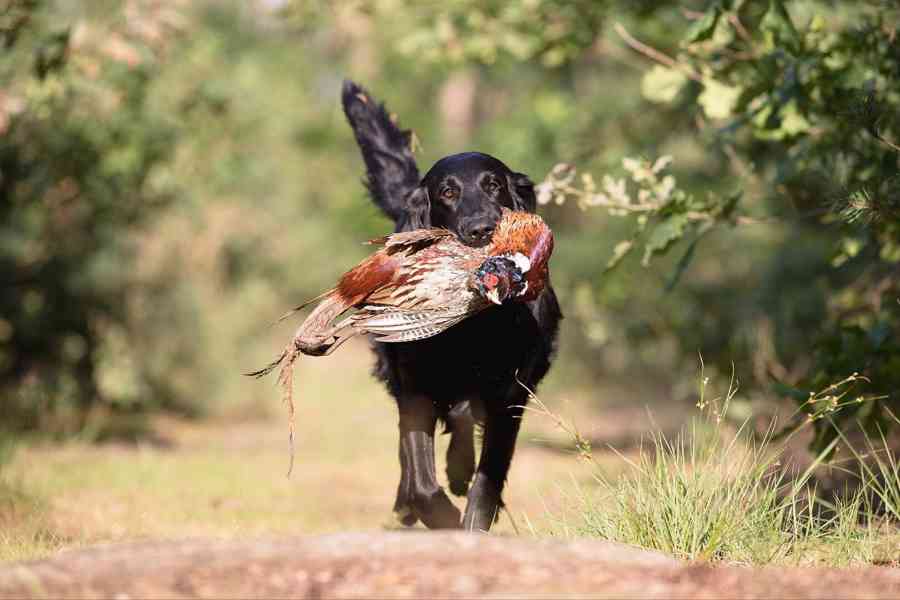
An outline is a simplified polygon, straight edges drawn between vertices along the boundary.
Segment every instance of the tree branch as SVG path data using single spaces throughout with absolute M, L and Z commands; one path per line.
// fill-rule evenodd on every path
M 690 67 L 682 63 L 660 51 L 634 38 L 620 23 L 616 23 L 613 27 L 615 31 L 623 40 L 627 45 L 636 51 L 661 64 L 681 71 L 689 78 L 697 82 L 703 83 L 703 78 Z

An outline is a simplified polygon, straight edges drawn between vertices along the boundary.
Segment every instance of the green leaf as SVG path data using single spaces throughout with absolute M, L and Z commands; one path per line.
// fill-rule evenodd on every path
M 900 262 L 900 241 L 895 242 L 891 240 L 887 240 L 883 245 L 879 253 L 881 259 L 887 262 L 896 263 Z
M 796 100 L 793 100 L 787 104 L 782 112 L 782 120 L 781 129 L 789 136 L 797 135 L 808 131 L 811 127 L 811 125 L 798 108 Z
M 46 37 L 38 46 L 35 52 L 34 72 L 37 77 L 42 80 L 49 74 L 62 69 L 65 65 L 67 61 L 67 53 L 71 35 L 71 31 L 68 27 L 64 29 L 54 32 Z
M 712 228 L 708 227 L 700 230 L 691 242 L 686 250 L 677 263 L 674 270 L 665 286 L 665 292 L 671 292 L 678 283 L 692 260 L 698 243 L 702 238 Z
M 706 12 L 703 17 L 693 23 L 686 34 L 685 43 L 690 44 L 711 39 L 721 15 L 721 9 L 719 5 L 716 5 Z
M 783 0 L 770 0 L 769 7 L 765 15 L 760 23 L 760 28 L 766 35 L 769 44 L 774 47 L 780 44 L 788 44 L 792 49 L 796 49 L 799 38 L 797 31 L 784 4 Z
M 663 104 L 671 103 L 687 82 L 687 76 L 679 70 L 665 67 L 660 65 L 656 65 L 644 74 L 641 84 L 641 92 L 645 99 L 651 102 Z
M 741 93 L 741 88 L 729 86 L 710 78 L 704 79 L 704 91 L 698 96 L 698 101 L 707 116 L 712 119 L 725 119 L 731 116 L 734 107 Z
M 621 261 L 632 249 L 634 245 L 634 240 L 623 240 L 616 244 L 613 250 L 613 256 L 608 261 L 605 267 L 607 271 L 616 267 Z
M 688 220 L 687 214 L 675 214 L 655 226 L 652 230 L 645 246 L 645 251 L 642 260 L 642 266 L 647 267 L 652 256 L 664 252 L 673 243 L 683 237 Z
M 743 189 L 739 189 L 726 197 L 724 201 L 718 209 L 718 216 L 726 219 L 730 218 L 734 211 L 737 207 L 743 197 Z
M 781 140 L 806 133 L 811 129 L 811 124 L 808 120 L 800 111 L 796 100 L 792 99 L 779 110 L 772 108 L 761 128 L 755 132 L 756 137 L 767 140 Z

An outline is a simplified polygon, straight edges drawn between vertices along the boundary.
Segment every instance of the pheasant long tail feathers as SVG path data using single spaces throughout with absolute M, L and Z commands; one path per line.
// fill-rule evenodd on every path
M 290 461 L 287 477 L 291 475 L 294 459 L 295 410 L 293 400 L 293 376 L 294 364 L 302 351 L 311 354 L 328 354 L 349 336 L 338 328 L 330 328 L 330 322 L 349 308 L 334 291 L 330 290 L 287 313 L 279 321 L 317 300 L 322 300 L 314 311 L 307 317 L 297 330 L 292 340 L 275 360 L 263 368 L 245 375 L 261 378 L 280 367 L 277 383 L 281 386 L 283 402 L 288 406 L 289 416 L 289 429 Z
M 297 349 L 303 351 L 310 346 L 314 346 L 320 341 L 332 336 L 332 321 L 352 307 L 336 291 L 325 296 L 317 307 L 310 313 L 297 330 L 294 337 L 294 344 Z
M 293 352 L 282 367 L 278 379 L 278 383 L 282 386 L 283 402 L 288 406 L 289 418 L 289 467 L 286 476 L 290 477 L 293 469 L 295 453 L 294 443 L 295 429 L 295 410 L 293 400 L 293 364 L 297 356 L 296 352 Z
M 261 369 L 243 374 L 246 376 L 260 378 L 264 377 L 270 373 L 281 364 L 287 355 L 288 351 L 285 350 L 273 361 Z
M 277 319 L 274 323 L 279 323 L 315 302 L 319 301 L 333 293 L 335 289 L 330 289 L 317 296 L 306 301 L 286 312 Z
M 267 375 L 280 366 L 277 382 L 282 387 L 282 400 L 288 406 L 289 416 L 289 446 L 290 458 L 287 478 L 291 475 L 294 462 L 294 451 L 295 413 L 293 401 L 293 367 L 298 354 L 293 340 L 274 361 L 262 369 L 244 375 L 260 378 Z

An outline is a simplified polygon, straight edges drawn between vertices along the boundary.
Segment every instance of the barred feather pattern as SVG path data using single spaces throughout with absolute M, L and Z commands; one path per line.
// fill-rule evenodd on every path
M 375 336 L 375 341 L 388 342 L 404 342 L 422 340 L 440 333 L 477 311 L 467 307 L 444 308 L 417 310 L 401 310 L 390 307 L 372 306 L 358 312 L 352 318 L 355 326 L 359 329 Z

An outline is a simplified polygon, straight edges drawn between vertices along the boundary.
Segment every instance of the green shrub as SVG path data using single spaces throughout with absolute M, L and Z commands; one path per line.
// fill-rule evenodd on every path
M 148 42 L 118 22 L 98 31 L 83 27 L 75 44 L 71 23 L 58 23 L 51 8 L 29 0 L 11 1 L 0 21 L 0 34 L 6 47 L 0 61 L 5 96 L 0 111 L 0 304 L 0 394 L 5 427 L 70 432 L 82 429 L 92 413 L 126 410 L 128 398 L 105 395 L 98 381 L 98 357 L 107 336 L 128 331 L 127 303 L 134 280 L 136 231 L 156 215 L 170 196 L 152 182 L 154 170 L 171 154 L 175 134 L 163 116 L 149 108 L 145 100 L 156 66 L 154 55 L 162 41 Z

